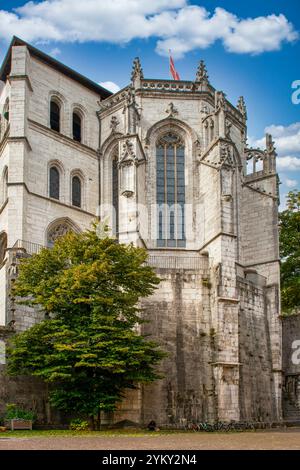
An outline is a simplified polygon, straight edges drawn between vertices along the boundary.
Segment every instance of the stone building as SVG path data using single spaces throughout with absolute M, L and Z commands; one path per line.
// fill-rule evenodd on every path
M 247 114 L 243 97 L 233 107 L 223 92 L 212 88 L 204 62 L 200 62 L 194 81 L 178 81 L 144 78 L 139 59 L 134 61 L 130 84 L 115 94 L 111 93 L 19 39 L 14 37 L 0 72 L 0 79 L 3 83 L 0 99 L 1 129 L 0 152 L 0 332 L 2 339 L 2 364 L 7 336 L 28 327 L 44 316 L 41 312 L 17 305 L 9 293 L 9 287 L 17 272 L 18 258 L 37 252 L 41 246 L 51 246 L 57 237 L 69 230 L 80 231 L 88 227 L 96 215 L 109 221 L 112 231 L 119 241 L 145 247 L 149 253 L 149 263 L 154 266 L 162 280 L 156 294 L 142 302 L 152 321 L 143 328 L 155 337 L 169 354 L 162 364 L 163 379 L 129 394 L 111 420 L 118 421 L 125 418 L 143 424 L 154 418 L 160 425 L 177 426 L 195 421 L 218 420 L 279 421 L 281 417 L 282 368 L 277 217 L 278 201 L 275 151 L 271 136 L 267 134 L 265 150 L 247 148 Z M 0 409 L 6 400 L 30 403 L 39 411 L 40 420 L 53 421 L 43 390 L 36 393 L 35 384 L 22 378 L 7 381 L 0 377 Z

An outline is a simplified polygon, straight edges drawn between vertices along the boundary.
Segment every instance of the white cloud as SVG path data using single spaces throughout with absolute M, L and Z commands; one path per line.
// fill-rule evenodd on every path
M 105 88 L 113 93 L 117 93 L 120 89 L 119 85 L 111 81 L 106 81 L 104 82 L 100 82 L 99 85 Z
M 50 52 L 50 55 L 54 57 L 56 57 L 60 55 L 61 54 L 61 50 L 58 48 L 57 47 L 53 48 Z
M 271 134 L 275 143 L 277 155 L 277 167 L 279 171 L 300 171 L 300 121 L 287 126 L 277 125 L 271 125 L 265 128 L 265 132 Z M 264 148 L 265 146 L 265 138 L 263 138 L 256 140 L 249 138 L 249 146 Z
M 104 41 L 113 43 L 124 44 L 136 38 L 157 38 L 157 52 L 162 55 L 167 55 L 170 48 L 174 57 L 181 57 L 190 50 L 206 48 L 220 40 L 228 51 L 236 53 L 246 53 L 255 54 L 279 49 L 284 42 L 292 42 L 299 36 L 284 14 L 242 19 L 222 8 L 216 8 L 212 14 L 203 7 L 189 4 L 188 0 L 116 0 L 108 2 L 101 0 L 86 0 L 82 3 L 71 0 L 45 0 L 38 3 L 31 1 L 11 12 L 0 10 L 0 38 L 7 40 L 14 34 L 28 41 L 37 42 L 46 41 L 67 42 Z
M 285 185 L 289 188 L 296 188 L 297 186 L 297 180 L 293 179 L 285 178 L 287 179 L 283 179 L 285 180 L 283 181 Z
M 280 172 L 280 170 L 293 171 L 299 171 L 300 169 L 300 158 L 289 156 L 285 156 L 283 157 L 278 157 L 277 160 L 277 168 Z

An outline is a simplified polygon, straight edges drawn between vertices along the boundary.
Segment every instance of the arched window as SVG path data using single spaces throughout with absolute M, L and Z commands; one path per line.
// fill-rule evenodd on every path
M 60 195 L 60 174 L 58 169 L 54 166 L 53 165 L 50 169 L 49 182 L 49 195 L 50 197 L 55 199 L 59 199 Z
M 112 160 L 112 201 L 114 214 L 113 215 L 113 232 L 118 238 L 119 226 L 119 178 L 118 159 L 118 155 L 114 155 L 113 159 Z
M 82 194 L 81 181 L 79 177 L 77 176 L 73 176 L 72 181 L 72 205 L 77 207 L 81 207 L 81 200 Z
M 2 232 L 0 236 L 0 263 L 2 263 L 4 259 L 7 248 L 7 234 L 4 232 Z
M 50 103 L 50 128 L 55 131 L 60 132 L 60 107 L 58 103 L 52 99 Z
M 82 140 L 82 121 L 81 117 L 77 112 L 73 112 L 73 139 L 76 141 L 81 142 Z
M 185 247 L 185 217 L 184 213 L 185 197 L 185 166 L 184 143 L 178 135 L 171 133 L 167 133 L 158 140 L 156 147 L 156 169 L 158 217 L 158 228 L 157 247 Z

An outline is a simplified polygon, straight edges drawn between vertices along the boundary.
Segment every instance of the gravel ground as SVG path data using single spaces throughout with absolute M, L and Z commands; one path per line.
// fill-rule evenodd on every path
M 300 450 L 300 428 L 292 428 L 294 429 L 250 432 L 230 433 L 196 433 L 151 434 L 144 436 L 89 436 L 61 437 L 57 436 L 49 437 L 0 437 L 0 450 L 111 450 L 161 450 L 165 449 L 172 450 L 277 450 Z

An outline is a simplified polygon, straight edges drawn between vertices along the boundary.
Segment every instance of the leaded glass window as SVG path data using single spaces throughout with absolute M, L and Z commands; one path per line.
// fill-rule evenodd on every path
M 49 188 L 49 196 L 52 198 L 59 199 L 60 193 L 60 175 L 58 169 L 55 167 L 51 167 L 50 169 Z
M 112 163 L 112 198 L 114 214 L 113 215 L 113 233 L 117 236 L 118 236 L 119 228 L 119 176 L 118 161 L 118 157 L 117 155 L 113 158 Z
M 81 207 L 81 181 L 79 177 L 78 176 L 74 176 L 72 179 L 72 205 L 77 207 Z
M 156 148 L 156 184 L 158 212 L 158 230 L 157 247 L 185 247 L 185 219 L 184 215 L 185 195 L 185 166 L 184 143 L 178 135 L 171 133 L 167 133 L 158 140 Z

